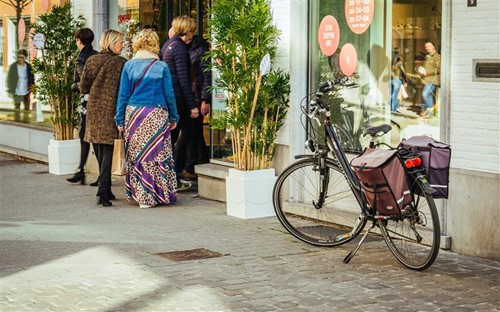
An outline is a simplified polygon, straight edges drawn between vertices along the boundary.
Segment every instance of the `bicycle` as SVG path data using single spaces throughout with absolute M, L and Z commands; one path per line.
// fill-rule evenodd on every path
M 320 144 L 310 137 L 305 144 L 313 154 L 295 155 L 297 161 L 288 166 L 278 177 L 273 190 L 273 202 L 276 215 L 283 226 L 294 236 L 304 242 L 319 246 L 337 246 L 351 241 L 361 233 L 368 223 L 370 223 L 358 244 L 344 259 L 345 264 L 352 259 L 372 229 L 377 227 L 393 255 L 405 266 L 414 270 L 423 270 L 431 266 L 438 254 L 440 242 L 440 228 L 437 210 L 431 194 L 434 190 L 430 186 L 416 160 L 419 156 L 416 150 L 399 149 L 400 158 L 410 162 L 411 167 L 405 169 L 407 180 L 410 186 L 411 202 L 404 207 L 398 215 L 382 215 L 369 205 L 360 181 L 353 170 L 338 138 L 336 128 L 332 125 L 329 107 L 321 100 L 322 94 L 337 86 L 346 86 L 347 77 L 322 84 L 307 105 L 301 105 L 308 118 L 319 122 L 318 116 L 322 116 L 326 144 Z M 386 143 L 378 143 L 378 138 L 391 131 L 391 125 L 365 126 L 365 134 L 371 136 L 370 147 L 376 148 Z

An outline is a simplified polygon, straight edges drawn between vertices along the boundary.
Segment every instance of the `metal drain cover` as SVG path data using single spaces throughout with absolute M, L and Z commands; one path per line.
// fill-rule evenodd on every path
M 158 253 L 154 254 L 174 261 L 185 261 L 190 260 L 205 259 L 210 258 L 219 257 L 223 256 L 223 254 L 216 252 L 203 248 L 196 249 L 180 251 Z

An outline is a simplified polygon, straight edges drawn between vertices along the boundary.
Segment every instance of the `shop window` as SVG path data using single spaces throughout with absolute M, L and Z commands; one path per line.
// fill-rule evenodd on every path
M 32 49 L 32 45 L 30 36 L 31 22 L 34 21 L 37 15 L 42 13 L 38 7 L 31 5 L 24 9 L 22 13 L 21 19 L 18 24 L 15 12 L 11 5 L 0 4 L 0 9 L 5 10 L 5 16 L 0 22 L 0 64 L 3 70 L 0 73 L 0 120 L 11 121 L 27 124 L 31 124 L 50 127 L 51 123 L 49 117 L 49 109 L 48 105 L 42 105 L 36 98 L 35 93 L 28 93 L 28 97 L 16 97 L 11 93 L 7 93 L 6 89 L 8 73 L 11 65 L 16 64 L 18 60 L 17 55 L 17 50 L 23 49 L 27 51 L 27 57 L 23 59 L 29 64 L 36 55 L 36 50 Z M 16 29 L 16 24 L 21 25 Z
M 359 152 L 368 144 L 362 135 L 364 125 L 390 124 L 393 128 L 390 134 L 385 136 L 384 140 L 391 145 L 397 145 L 401 138 L 419 134 L 430 134 L 439 137 L 439 86 L 432 93 L 434 103 L 424 112 L 422 95 L 424 88 L 424 81 L 419 70 L 420 66 L 424 67 L 426 58 L 425 43 L 431 40 L 439 51 L 441 19 L 440 12 L 441 0 L 418 1 L 406 0 L 393 1 L 373 0 L 356 1 L 350 0 L 333 2 L 325 0 L 311 2 L 310 16 L 309 89 L 313 93 L 321 82 L 337 78 L 347 74 L 358 87 L 350 89 L 339 89 L 324 96 L 329 104 L 332 112 L 332 118 L 344 148 L 349 151 Z M 395 82 L 392 78 L 394 66 L 393 62 L 396 51 L 400 57 L 407 83 L 393 94 Z M 309 125 L 309 130 L 313 130 L 314 125 Z M 350 64 L 345 63 L 349 58 Z

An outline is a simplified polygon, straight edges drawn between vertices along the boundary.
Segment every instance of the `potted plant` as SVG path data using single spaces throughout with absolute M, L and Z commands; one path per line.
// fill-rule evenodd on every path
M 55 140 L 51 140 L 48 153 L 49 159 L 49 172 L 57 174 L 71 174 L 78 165 L 79 145 L 79 139 L 74 140 L 74 131 L 79 119 L 79 114 L 77 110 L 79 99 L 70 89 L 73 82 L 73 75 L 77 53 L 77 49 L 74 37 L 75 32 L 85 24 L 85 20 L 82 15 L 74 18 L 71 11 L 71 3 L 68 2 L 62 6 L 54 5 L 50 11 L 39 16 L 32 27 L 33 40 L 39 52 L 39 57 L 34 59 L 32 63 L 34 72 L 37 78 L 34 90 L 40 102 L 49 105 L 51 120 L 53 124 L 53 134 Z M 70 149 L 58 155 L 57 151 L 62 147 Z
M 272 16 L 268 0 L 219 0 L 213 4 L 212 17 L 209 23 L 209 33 L 214 45 L 209 53 L 212 63 L 212 68 L 217 72 L 216 85 L 225 92 L 227 100 L 227 112 L 222 122 L 230 131 L 234 163 L 234 169 L 229 169 L 229 176 L 226 180 L 226 187 L 228 214 L 246 218 L 275 214 L 272 208 L 271 193 L 275 178 L 274 170 L 271 166 L 276 147 L 275 142 L 278 131 L 283 124 L 288 107 L 290 87 L 288 74 L 278 69 L 267 71 L 276 53 L 280 32 L 272 21 Z M 240 204 L 258 203 L 257 207 L 236 207 L 233 212 L 232 207 Z M 264 213 L 257 212 L 265 204 Z M 243 199 L 242 196 L 248 196 L 250 200 Z M 251 191 L 256 191 L 257 195 L 250 194 Z M 260 175 L 265 179 L 259 180 Z M 220 120 L 214 122 L 220 124 Z

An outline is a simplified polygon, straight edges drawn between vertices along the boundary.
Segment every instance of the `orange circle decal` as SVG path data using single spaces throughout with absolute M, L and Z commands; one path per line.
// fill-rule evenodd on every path
M 318 42 L 321 50 L 324 55 L 329 56 L 333 55 L 338 47 L 339 43 L 340 35 L 339 25 L 336 19 L 333 16 L 329 15 L 324 17 L 320 24 L 318 31 Z
M 357 34 L 361 34 L 365 32 L 369 27 L 373 19 L 374 11 L 374 0 L 345 0 L 345 12 L 346 20 L 350 29 Z
M 351 44 L 345 44 L 342 48 L 340 54 L 339 60 L 340 64 L 340 68 L 343 74 L 347 76 L 348 76 L 352 75 L 355 71 L 357 66 L 357 53 L 355 47 Z

